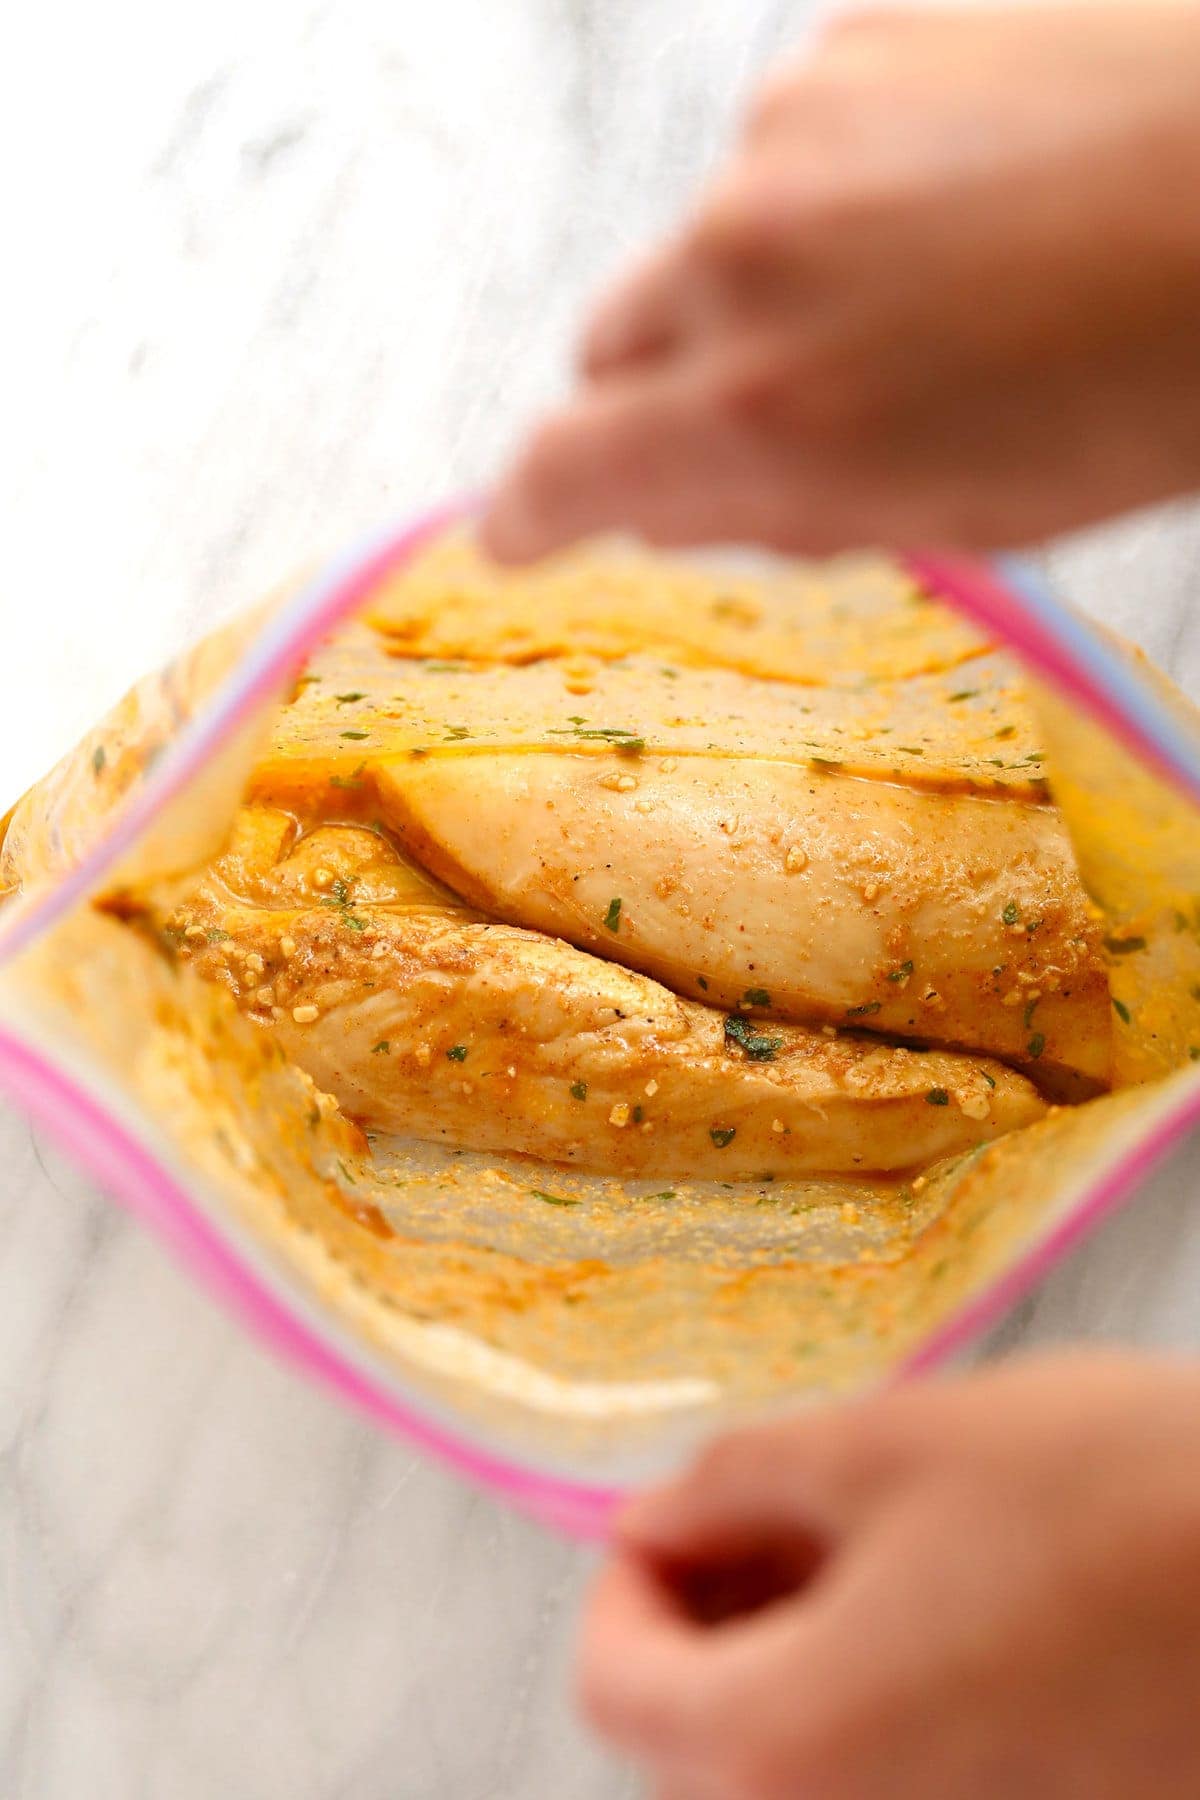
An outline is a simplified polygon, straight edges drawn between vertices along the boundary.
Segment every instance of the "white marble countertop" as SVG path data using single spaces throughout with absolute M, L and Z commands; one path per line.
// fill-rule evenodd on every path
M 592 282 L 669 218 L 724 140 L 734 106 L 765 59 L 801 32 L 811 6 L 752 0 L 345 0 L 214 0 L 196 9 L 120 0 L 98 9 L 50 0 L 7 25 L 0 78 L 0 142 L 17 194 L 8 225 L 0 365 L 4 573 L 0 588 L 0 802 L 10 798 L 171 645 L 353 533 L 486 478 L 517 429 L 560 382 L 573 319 Z M 570 1638 L 588 1559 L 430 1467 L 267 1359 L 13 1112 L 0 1112 L 0 1794 L 15 1800 L 610 1800 L 637 1790 L 572 1723 L 567 1695 Z M 1200 1234 L 1186 1155 L 997 1335 L 1004 1345 L 1101 1334 L 1194 1346 L 1200 1329 Z M 1069 592 L 1135 634 L 1196 693 L 1200 682 L 1200 528 L 1182 515 L 1143 519 L 1055 558 Z

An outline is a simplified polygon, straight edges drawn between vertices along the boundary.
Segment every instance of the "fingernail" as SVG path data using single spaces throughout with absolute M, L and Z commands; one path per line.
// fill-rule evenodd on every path
M 617 1513 L 614 1523 L 615 1534 L 618 1539 L 640 1542 L 657 1537 L 660 1533 L 664 1520 L 671 1516 L 674 1487 L 668 1484 L 646 1489 L 630 1497 Z
M 477 540 L 487 556 L 496 563 L 509 566 L 533 560 L 537 553 L 537 547 L 528 529 L 523 529 L 519 511 L 503 499 L 490 505 L 476 527 Z
M 624 303 L 617 299 L 600 306 L 589 323 L 582 338 L 579 356 L 580 365 L 589 376 L 599 373 L 607 366 L 624 358 L 628 347 L 628 310 Z

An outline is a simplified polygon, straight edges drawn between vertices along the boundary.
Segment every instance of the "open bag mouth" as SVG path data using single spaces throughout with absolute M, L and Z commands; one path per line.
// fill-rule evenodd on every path
M 318 1011 L 262 954 L 227 952 L 224 914 L 148 909 L 136 895 L 181 891 L 223 853 L 253 770 L 296 781 L 311 718 L 340 741 L 330 777 L 346 831 L 375 832 L 363 788 L 373 703 L 354 687 L 301 704 L 308 668 L 353 669 L 353 631 L 373 631 L 434 693 L 444 729 L 429 754 L 430 699 L 410 681 L 390 725 L 394 766 L 419 771 L 431 798 L 399 782 L 407 822 L 446 803 L 436 778 L 471 734 L 445 710 L 481 675 L 452 635 L 453 603 L 438 644 L 408 644 L 387 599 L 471 512 L 455 504 L 349 553 L 289 599 L 226 628 L 147 682 L 11 815 L 9 891 L 0 910 L 0 1083 L 112 1193 L 160 1233 L 204 1283 L 278 1351 L 392 1428 L 565 1530 L 598 1535 L 623 1490 L 673 1463 L 698 1434 L 772 1406 L 856 1390 L 935 1365 L 992 1323 L 1143 1179 L 1200 1115 L 1200 737 L 1186 704 L 1151 670 L 1060 604 L 1028 566 L 910 556 L 831 576 L 837 632 L 841 587 L 883 582 L 950 641 L 964 619 L 1020 658 L 1039 731 L 1036 751 L 994 710 L 987 643 L 923 664 L 900 614 L 887 654 L 909 655 L 909 675 L 970 712 L 974 762 L 961 805 L 1046 810 L 1048 790 L 1066 826 L 1093 922 L 1112 1069 L 1078 1071 L 1059 1049 L 1060 974 L 1039 987 L 1049 926 L 1019 894 L 995 903 L 997 1018 L 1016 1046 L 997 1063 L 948 1023 L 942 1051 L 935 1012 L 947 1005 L 898 949 L 869 999 L 839 1008 L 837 1090 L 870 1083 L 874 1057 L 895 1057 L 928 1156 L 906 1168 L 901 1151 L 870 1150 L 887 1166 L 822 1173 L 796 1161 L 790 1115 L 758 1121 L 761 1086 L 825 1064 L 815 1028 L 802 1043 L 767 987 L 667 996 L 701 1032 L 722 1012 L 716 1047 L 751 1098 L 703 1115 L 700 1155 L 676 1167 L 653 1134 L 671 1080 L 694 1081 L 686 1047 L 628 1103 L 590 1078 L 614 1161 L 599 1170 L 562 1152 L 516 1065 L 485 1068 L 467 1040 L 442 1045 L 435 1017 L 416 1053 L 466 1119 L 503 1089 L 516 1122 L 500 1150 L 411 1138 L 391 1119 L 369 1133 L 296 1063 L 288 1045 Z M 703 708 L 656 739 L 631 713 L 595 723 L 596 691 L 661 650 L 664 627 L 640 623 L 638 583 L 668 563 L 650 557 L 614 579 L 633 622 L 630 656 L 601 642 L 500 651 L 524 733 L 538 739 L 540 796 L 565 757 L 591 757 L 603 807 L 638 805 L 647 846 L 660 784 L 681 757 L 699 769 L 726 707 L 746 765 L 789 758 L 813 778 L 936 796 L 937 743 L 886 745 L 867 679 L 834 695 L 831 727 L 761 670 L 736 634 L 759 623 L 741 588 L 698 587 L 675 610 L 712 601 L 740 680 L 759 682 L 762 716 L 745 719 L 684 629 L 679 659 L 701 685 Z M 574 914 L 571 892 L 534 925 L 557 956 L 621 955 L 653 976 L 627 889 Z M 395 948 L 336 868 L 316 868 L 319 943 L 341 931 L 366 969 L 375 950 L 386 974 Z M 454 947 L 498 923 L 467 878 L 440 866 L 411 916 L 436 911 Z M 504 728 L 492 719 L 476 769 L 485 838 Z M 589 1101 L 589 1083 L 561 1065 L 562 1113 Z M 862 728 L 831 756 L 825 731 L 856 715 Z M 973 1125 L 1008 1104 L 1014 1128 L 994 1137 Z M 543 655 L 568 693 L 545 713 Z M 808 856 L 784 836 L 778 854 L 803 879 Z M 370 1050 L 381 1072 L 394 1047 L 383 1026 Z M 924 999 L 926 1030 L 908 1030 L 903 1013 Z M 551 1151 L 514 1148 L 537 1125 Z M 760 1168 L 774 1143 L 784 1170 Z

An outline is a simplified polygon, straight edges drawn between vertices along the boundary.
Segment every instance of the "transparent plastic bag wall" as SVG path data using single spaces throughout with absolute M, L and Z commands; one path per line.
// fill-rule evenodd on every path
M 444 522 L 437 520 L 348 558 L 326 578 L 205 644 L 138 691 L 11 814 L 0 867 L 0 1076 L 275 1345 L 380 1417 L 563 1524 L 597 1529 L 614 1490 L 672 1462 L 697 1435 L 765 1407 L 861 1389 L 946 1353 L 1039 1273 L 1185 1129 L 1196 1108 L 1200 1043 L 1200 870 L 1195 844 L 1196 753 L 1191 715 L 1165 684 L 1061 610 L 1021 571 L 925 567 L 904 572 L 870 560 L 795 577 L 806 629 L 782 644 L 753 616 L 756 570 L 731 562 L 727 582 L 671 564 L 682 590 L 647 583 L 645 561 L 585 561 L 519 607 L 473 584 L 469 549 L 423 548 Z M 424 756 L 461 743 L 465 727 L 445 728 L 460 667 L 478 651 L 481 630 L 519 676 L 482 706 L 486 741 L 576 752 L 689 756 L 713 747 L 883 778 L 938 752 L 936 712 L 923 743 L 898 745 L 877 714 L 880 671 L 970 664 L 970 723 L 946 722 L 974 753 L 1037 802 L 1047 778 L 1071 831 L 1083 881 L 1102 915 L 1115 1031 L 1115 1091 L 1062 1107 L 995 1142 L 894 1178 L 715 1179 L 609 1176 L 360 1130 L 220 984 L 200 977 L 185 943 L 148 929 L 137 896 L 204 864 L 220 850 L 241 795 L 261 779 L 311 781 L 314 757 L 352 814 L 383 788 L 370 744 L 385 726 L 391 756 Z M 663 736 L 661 712 L 641 722 L 627 682 L 622 717 L 600 723 L 609 671 L 667 644 L 699 685 L 700 701 Z M 765 680 L 801 643 L 816 675 L 840 662 L 862 674 L 811 706 L 739 715 L 722 684 L 729 667 Z M 1015 640 L 1032 665 L 1041 748 L 1005 759 L 1001 708 L 1013 676 L 958 614 L 927 597 L 936 587 Z M 398 648 L 417 635 L 423 683 L 375 691 L 362 673 L 364 632 Z M 717 597 L 721 668 L 701 668 L 693 628 L 698 593 Z M 565 729 L 544 684 L 566 657 L 588 697 Z M 336 759 L 304 734 L 344 704 Z M 327 686 L 284 715 L 317 669 Z

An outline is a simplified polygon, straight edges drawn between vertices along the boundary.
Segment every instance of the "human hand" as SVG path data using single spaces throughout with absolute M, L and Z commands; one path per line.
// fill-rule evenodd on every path
M 744 539 L 811 554 L 864 545 L 978 550 L 1025 542 L 1200 483 L 1200 13 L 1195 6 L 1127 0 L 1126 4 L 868 15 L 831 28 L 812 56 L 780 70 L 761 93 L 729 166 L 679 236 L 602 305 L 584 342 L 580 391 L 534 435 L 496 491 L 481 528 L 486 546 L 504 560 L 530 559 L 593 530 L 631 527 L 658 544 Z
M 580 1678 L 584 1708 L 599 1730 L 654 1777 L 657 1800 L 1137 1800 L 1194 1800 L 1200 1780 L 1200 1368 L 1179 1361 L 1110 1355 L 1024 1363 L 746 1430 L 718 1442 L 681 1478 L 633 1502 L 619 1522 L 614 1556 L 596 1584 L 586 1618 Z

